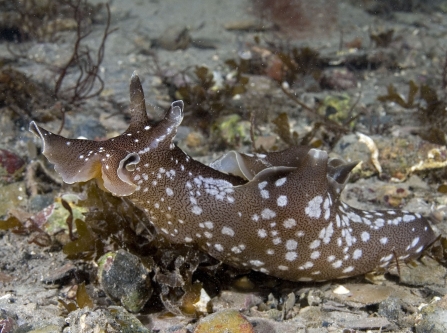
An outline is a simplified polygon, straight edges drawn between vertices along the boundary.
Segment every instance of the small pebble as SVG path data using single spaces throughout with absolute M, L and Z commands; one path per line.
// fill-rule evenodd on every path
M 241 314 L 235 310 L 225 310 L 212 314 L 200 320 L 194 332 L 195 333 L 255 333 L 254 329 L 250 322 Z
M 108 253 L 102 256 L 99 260 L 99 265 L 98 276 L 102 287 L 108 296 L 115 300 L 119 300 L 126 309 L 131 312 L 139 312 L 143 307 L 152 294 L 150 271 L 141 261 L 140 258 L 123 250 L 120 250 L 115 253 Z

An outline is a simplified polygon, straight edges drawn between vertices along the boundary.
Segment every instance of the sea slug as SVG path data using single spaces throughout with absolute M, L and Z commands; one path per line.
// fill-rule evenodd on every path
M 130 82 L 131 118 L 129 127 L 123 134 L 105 141 L 70 139 L 51 133 L 31 122 L 29 129 L 43 140 L 43 153 L 67 183 L 83 182 L 95 178 L 101 187 L 116 196 L 125 196 L 145 211 L 153 225 L 171 242 L 193 244 L 217 259 L 234 266 L 249 268 L 277 277 L 294 281 L 320 281 L 359 275 L 387 265 L 396 260 L 404 260 L 420 255 L 423 249 L 434 241 L 435 235 L 427 219 L 418 214 L 398 210 L 364 211 L 352 208 L 340 200 L 340 195 L 355 164 L 348 164 L 339 159 L 330 159 L 325 151 L 303 147 L 294 147 L 282 152 L 249 155 L 231 151 L 208 166 L 194 160 L 172 142 L 183 117 L 183 101 L 175 101 L 161 122 L 151 128 L 146 112 L 144 95 L 138 76 L 134 73 Z

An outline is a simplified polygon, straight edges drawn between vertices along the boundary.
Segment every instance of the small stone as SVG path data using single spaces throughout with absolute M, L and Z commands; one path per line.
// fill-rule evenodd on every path
M 357 320 L 348 320 L 343 323 L 344 328 L 359 330 L 378 329 L 385 329 L 392 324 L 385 318 L 379 317 L 371 317 L 369 318 L 361 318 Z
M 320 86 L 324 89 L 340 91 L 355 88 L 357 85 L 357 80 L 355 75 L 350 71 L 346 69 L 328 69 L 324 71 L 324 72 L 320 80 Z
M 0 178 L 2 181 L 11 182 L 20 175 L 24 168 L 24 164 L 25 164 L 24 160 L 14 153 L 4 149 L 0 149 Z
M 234 287 L 240 290 L 245 291 L 250 291 L 254 289 L 255 287 L 254 283 L 246 276 L 244 276 L 236 280 L 235 281 L 233 284 Z
M 46 284 L 64 284 L 68 280 L 73 277 L 74 272 L 76 271 L 76 267 L 70 262 L 61 267 L 54 270 L 50 270 L 43 278 L 42 282 Z
M 415 286 L 444 286 L 445 282 L 445 277 L 447 274 L 447 268 L 441 265 L 434 259 L 427 256 L 422 256 L 416 263 L 416 265 L 400 265 L 400 271 L 395 267 L 389 268 L 389 273 L 399 277 L 401 283 L 406 285 Z M 431 274 L 426 274 L 428 270 Z
M 276 321 L 263 318 L 255 317 L 250 317 L 249 319 L 253 326 L 255 327 L 256 333 L 274 333 L 272 332 L 279 333 L 318 333 L 329 332 L 325 329 L 317 332 L 315 328 L 307 328 L 305 324 L 298 321 L 293 321 L 289 320 L 285 321 Z
M 83 137 L 91 139 L 101 138 L 105 138 L 107 133 L 105 129 L 102 125 L 97 119 L 90 117 L 82 117 L 80 123 L 74 126 L 73 133 L 73 137 Z
M 315 290 L 311 289 L 309 292 L 307 297 L 308 303 L 311 306 L 317 306 L 321 304 L 322 302 L 321 293 L 319 290 Z
M 233 31 L 265 31 L 274 29 L 274 25 L 272 23 L 266 22 L 262 22 L 262 23 L 257 20 L 251 19 L 243 19 L 245 20 L 232 21 L 225 24 L 224 23 L 224 27 L 226 30 Z
M 163 31 L 158 39 L 158 45 L 166 50 L 173 51 L 181 49 L 187 49 L 191 41 L 191 37 L 189 31 L 189 30 L 186 26 L 178 25 L 174 25 L 176 26 L 171 26 L 167 28 Z
M 193 304 L 197 311 L 203 313 L 207 313 L 208 311 L 208 306 L 211 299 L 204 289 L 202 288 L 200 291 L 200 296 L 199 301 Z
M 268 151 L 271 151 L 276 143 L 277 139 L 278 138 L 274 135 L 268 135 L 266 136 L 261 136 L 256 138 L 254 144 L 256 149 L 260 149 L 261 148 Z
M 26 187 L 24 182 L 13 182 L 15 183 L 8 184 L 0 187 L 0 216 L 5 216 L 10 210 L 20 208 L 24 208 L 27 203 L 25 199 L 27 195 L 26 192 Z
M 396 297 L 390 297 L 385 300 L 379 304 L 378 313 L 379 316 L 386 317 L 388 320 L 395 321 L 399 320 L 399 318 L 402 312 L 400 299 Z
M 447 296 L 445 296 L 439 300 L 439 299 L 426 306 L 421 309 L 420 313 L 416 318 L 416 333 L 423 333 L 427 332 L 434 333 L 442 333 L 447 332 Z
M 361 284 L 347 284 L 345 288 L 351 292 L 348 294 L 332 294 L 337 300 L 350 306 L 357 307 L 363 307 L 368 305 L 377 304 L 383 301 L 389 297 L 393 292 L 393 288 L 386 286 L 373 285 Z
M 292 292 L 288 294 L 283 306 L 284 312 L 287 315 L 288 312 L 293 309 L 294 306 L 296 302 L 296 297 L 294 293 Z
M 18 327 L 17 323 L 17 319 L 18 319 L 16 315 L 10 313 L 3 309 L 0 309 L 0 332 L 3 333 L 11 333 L 15 332 Z
M 212 314 L 200 320 L 194 332 L 195 333 L 255 333 L 254 329 L 250 322 L 241 314 L 235 310 L 225 310 Z
M 203 135 L 201 133 L 193 131 L 194 132 L 190 132 L 186 137 L 185 142 L 187 146 L 193 149 L 195 149 L 201 146 L 205 143 L 205 139 Z
M 120 250 L 115 253 L 110 252 L 102 256 L 99 260 L 99 267 L 98 274 L 99 280 L 103 289 L 109 297 L 115 300 L 119 300 L 126 309 L 131 312 L 139 312 L 143 307 L 152 294 L 151 280 L 150 275 L 151 271 L 141 262 L 140 258 L 123 250 Z
M 11 276 L 2 272 L 0 272 L 0 285 L 1 283 L 5 284 L 10 282 L 15 279 Z
M 86 308 L 76 310 L 70 313 L 67 320 L 70 326 L 70 332 L 88 333 L 93 332 L 101 332 L 106 327 L 108 333 L 149 333 L 149 330 L 133 315 L 129 313 L 123 308 L 119 306 L 110 306 L 107 308 L 99 308 L 94 311 L 92 311 Z
M 30 331 L 26 331 L 29 333 L 58 333 L 61 331 L 61 327 L 57 325 L 51 324 L 49 324 L 37 329 L 34 329 Z
M 213 298 L 211 302 L 214 313 L 215 312 L 225 309 L 231 308 L 235 308 L 242 311 L 247 310 L 253 307 L 262 303 L 262 298 L 257 295 L 253 293 L 242 292 L 229 290 L 223 290 L 218 297 Z

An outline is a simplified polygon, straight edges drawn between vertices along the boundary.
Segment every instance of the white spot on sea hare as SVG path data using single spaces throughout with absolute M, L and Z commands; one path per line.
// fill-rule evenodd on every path
M 367 242 L 370 238 L 370 234 L 368 232 L 364 231 L 363 231 L 361 235 L 361 238 L 363 242 Z
M 191 211 L 195 214 L 197 215 L 201 215 L 202 211 L 202 208 L 198 206 L 193 206 Z
M 411 247 L 417 246 L 415 245 L 418 243 L 420 239 L 421 238 L 418 237 L 414 238 L 411 244 Z
M 277 180 L 276 179 L 275 186 L 277 186 L 278 187 L 284 185 L 285 181 L 286 183 L 287 178 L 286 177 L 282 177 L 284 178 L 281 178 Z
M 265 229 L 259 229 L 258 232 L 258 236 L 261 238 L 265 238 L 267 237 L 267 233 Z
M 318 195 L 308 202 L 308 204 L 306 208 L 305 207 L 305 212 L 309 217 L 318 219 L 321 215 L 321 204 L 323 201 L 323 200 L 322 196 Z
M 258 184 L 258 188 L 261 190 L 264 189 L 267 184 L 267 181 L 264 181 Z
M 235 246 L 231 248 L 231 251 L 236 254 L 240 254 L 242 252 L 240 248 L 236 246 Z
M 294 227 L 297 224 L 295 219 L 291 218 L 286 219 L 283 223 L 284 227 L 289 229 Z
M 352 258 L 356 260 L 360 258 L 361 258 L 362 254 L 362 250 L 360 249 L 356 249 L 353 253 L 353 254 Z
M 287 205 L 288 199 L 287 201 L 287 196 L 283 195 L 282 195 L 277 198 L 277 204 L 279 207 L 283 207 Z
M 311 262 L 309 261 L 307 262 L 303 265 L 299 268 L 301 269 L 308 269 L 313 267 L 315 265 Z
M 410 222 L 414 220 L 415 220 L 415 216 L 411 215 L 404 215 L 403 217 L 403 221 L 406 222 Z
M 342 270 L 343 273 L 348 273 L 353 271 L 354 269 L 354 267 L 353 266 L 349 266 Z
M 261 213 L 262 218 L 265 219 L 270 219 L 276 217 L 276 213 L 270 209 L 269 208 L 265 208 Z
M 287 252 L 285 256 L 285 259 L 289 261 L 293 261 L 296 260 L 296 259 L 298 256 L 296 252 Z
M 259 260 L 250 260 L 250 264 L 254 266 L 259 267 L 264 265 L 264 262 L 263 262 Z
M 319 258 L 320 257 L 320 253 L 319 251 L 316 251 L 312 252 L 310 257 L 314 260 Z
M 317 240 L 312 241 L 310 245 L 309 246 L 310 249 L 315 249 L 319 247 L 321 243 L 321 241 L 317 239 Z
M 386 262 L 390 261 L 393 257 L 394 255 L 392 254 L 390 254 L 386 256 L 381 258 L 380 261 L 382 262 Z
M 233 237 L 235 234 L 234 230 L 232 228 L 225 226 L 222 229 L 222 234 L 227 235 Z
M 281 243 L 282 241 L 280 237 L 275 237 L 277 238 L 274 238 L 272 242 L 273 242 L 274 245 L 277 245 Z
M 269 199 L 269 192 L 266 190 L 261 190 L 260 193 L 261 193 L 261 197 L 264 199 Z
M 207 222 L 204 222 L 204 224 L 207 229 L 213 229 L 214 225 L 213 222 L 209 221 L 205 221 Z
M 319 236 L 323 241 L 324 244 L 328 244 L 330 241 L 334 231 L 333 228 L 333 224 L 331 221 L 327 227 L 322 229 Z
M 295 250 L 296 250 L 298 244 L 297 241 L 291 239 L 286 241 L 286 249 L 290 251 Z
M 342 265 L 342 261 L 340 260 L 338 260 L 336 261 L 331 265 L 335 268 L 340 268 Z

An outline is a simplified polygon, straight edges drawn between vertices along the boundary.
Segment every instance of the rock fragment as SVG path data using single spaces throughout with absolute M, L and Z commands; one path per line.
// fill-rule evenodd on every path
M 115 253 L 111 252 L 106 254 L 99 259 L 99 267 L 98 276 L 102 287 L 108 296 L 115 300 L 119 300 L 126 309 L 131 312 L 139 312 L 143 307 L 152 294 L 151 280 L 150 276 L 151 270 L 143 264 L 140 258 L 123 250 L 120 250 Z

